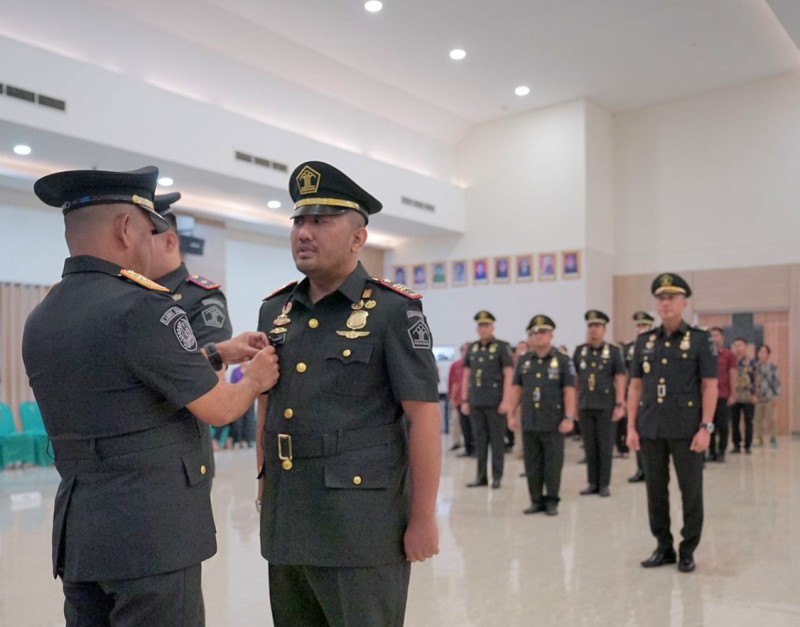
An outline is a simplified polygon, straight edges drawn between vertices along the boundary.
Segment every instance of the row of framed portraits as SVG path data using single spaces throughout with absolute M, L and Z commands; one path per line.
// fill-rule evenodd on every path
M 581 260 L 580 251 L 571 250 L 558 253 L 545 253 L 510 256 L 486 257 L 466 260 L 443 261 L 424 264 L 398 265 L 392 266 L 392 277 L 394 281 L 418 289 L 452 287 L 460 287 L 470 285 L 506 284 L 511 282 L 556 281 L 559 277 L 566 280 L 581 278 Z

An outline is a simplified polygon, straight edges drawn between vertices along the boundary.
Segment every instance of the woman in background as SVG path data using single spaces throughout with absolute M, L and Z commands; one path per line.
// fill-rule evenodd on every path
M 777 448 L 776 431 L 775 406 L 780 395 L 780 375 L 777 365 L 769 361 L 771 356 L 771 348 L 765 344 L 758 348 L 755 371 L 757 401 L 755 405 L 755 434 L 757 446 L 763 446 L 765 422 L 770 434 L 770 444 L 773 448 Z

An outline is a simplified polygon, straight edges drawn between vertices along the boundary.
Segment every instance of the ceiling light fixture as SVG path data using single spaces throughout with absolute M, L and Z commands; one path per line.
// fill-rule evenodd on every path
M 174 184 L 174 180 L 172 178 L 164 176 L 165 177 L 160 177 L 158 180 L 158 184 L 164 187 L 169 187 L 173 185 Z
M 382 2 L 378 0 L 368 0 L 364 5 L 365 10 L 372 13 L 376 13 L 382 10 L 383 6 Z
M 281 207 L 281 202 L 276 200 L 269 200 L 267 204 L 268 208 L 273 209 L 277 209 Z
M 529 94 L 530 92 L 530 88 L 526 86 L 522 85 L 515 88 L 514 93 L 518 96 L 525 96 Z
M 14 145 L 13 152 L 16 154 L 25 156 L 31 154 L 32 150 L 30 146 L 22 144 Z
M 457 48 L 450 51 L 449 55 L 452 60 L 463 60 L 466 56 L 466 51 L 462 49 Z

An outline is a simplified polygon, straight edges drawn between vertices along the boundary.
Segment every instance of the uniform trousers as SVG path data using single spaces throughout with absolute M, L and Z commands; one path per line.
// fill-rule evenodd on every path
M 618 424 L 611 422 L 612 409 L 585 409 L 580 411 L 579 415 L 587 464 L 587 483 L 597 487 L 607 487 L 610 483 L 613 448 Z
M 392 564 L 370 567 L 352 568 L 278 565 L 268 564 L 269 588 L 274 627 L 403 627 L 410 574 L 410 562 L 399 562 Z
M 742 416 L 744 417 L 745 432 L 744 447 L 747 451 L 751 448 L 753 437 L 753 429 L 754 407 L 753 403 L 740 403 L 736 402 L 730 409 L 732 439 L 734 450 L 740 450 L 742 442 L 740 424 Z
M 713 421 L 715 429 L 710 439 L 709 453 L 712 460 L 716 460 L 720 454 L 724 456 L 727 449 L 730 419 L 730 409 L 727 403 L 728 398 L 718 398 Z
M 461 428 L 465 450 L 468 454 L 473 454 L 475 446 L 470 416 L 461 412 L 459 407 L 458 412 L 459 421 Z
M 94 582 L 62 582 L 65 599 L 64 610 L 67 627 L 100 627 L 113 625 L 117 627 L 201 627 L 205 625 L 204 607 L 201 586 L 201 565 L 197 564 L 175 572 L 134 579 Z
M 630 449 L 627 444 L 627 419 L 623 418 L 616 423 L 616 447 L 618 452 L 622 455 L 628 454 Z
M 564 460 L 564 436 L 557 431 L 522 431 L 523 439 L 523 456 L 530 497 L 533 504 L 540 505 L 545 501 L 559 501 L 559 495 L 561 476 Z M 543 496 L 543 487 L 546 487 L 547 494 Z
M 475 407 L 470 404 L 470 416 L 477 460 L 477 471 L 476 480 L 482 482 L 487 480 L 487 469 L 488 449 L 491 444 L 492 462 L 492 479 L 501 479 L 503 475 L 504 465 L 506 423 L 506 417 L 497 412 L 496 406 L 481 406 Z
M 691 556 L 699 543 L 703 524 L 703 471 L 704 455 L 690 450 L 691 439 L 651 439 L 641 438 L 641 446 L 647 490 L 649 519 L 651 532 L 657 538 L 659 548 L 673 548 L 673 538 L 671 530 L 669 492 L 668 486 L 670 478 L 669 461 L 671 456 L 674 463 L 681 494 L 684 524 L 681 532 L 683 539 L 679 547 L 680 555 Z

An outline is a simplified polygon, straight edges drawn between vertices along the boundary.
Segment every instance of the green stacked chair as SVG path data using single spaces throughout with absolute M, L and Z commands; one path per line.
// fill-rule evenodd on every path
M 34 446 L 36 463 L 41 466 L 46 466 L 54 463 L 52 456 L 49 451 L 49 441 L 45 429 L 42 417 L 37 403 L 30 401 L 24 401 L 20 403 L 20 415 L 24 433 L 30 435 L 34 442 Z
M 16 429 L 10 407 L 4 403 L 0 403 L 0 471 L 11 464 L 20 462 L 34 464 L 36 460 L 34 442 L 30 435 L 18 432 Z

